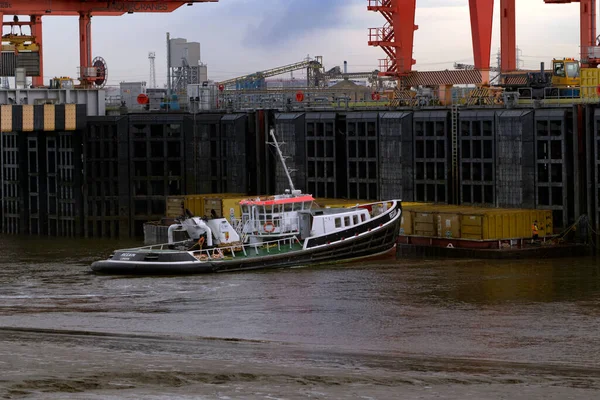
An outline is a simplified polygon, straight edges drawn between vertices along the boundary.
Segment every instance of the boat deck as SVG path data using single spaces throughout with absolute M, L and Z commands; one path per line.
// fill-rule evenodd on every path
M 143 252 L 147 254 L 158 253 L 175 253 L 188 250 L 198 261 L 231 261 L 239 258 L 246 259 L 277 255 L 303 250 L 303 244 L 295 236 L 276 239 L 265 243 L 247 244 L 237 243 L 233 245 L 199 250 L 194 250 L 189 247 L 190 240 L 171 244 L 150 245 L 144 247 L 120 250 L 122 252 Z M 176 247 L 180 245 L 179 250 L 175 250 Z
M 239 258 L 247 258 L 262 257 L 271 255 L 282 254 L 302 250 L 303 246 L 296 238 L 292 239 L 282 239 L 264 244 L 246 244 L 237 246 L 194 251 L 193 254 L 199 261 L 230 261 Z

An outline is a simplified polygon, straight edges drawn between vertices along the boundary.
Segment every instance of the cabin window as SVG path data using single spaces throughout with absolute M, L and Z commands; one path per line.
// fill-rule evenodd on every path
M 563 62 L 555 62 L 554 65 L 554 75 L 562 77 L 565 77 L 565 67 Z
M 567 77 L 571 78 L 575 78 L 579 77 L 579 64 L 576 62 L 569 62 L 567 63 L 566 64 L 566 71 Z
M 286 203 L 284 206 L 285 213 L 286 212 L 291 212 L 292 210 L 292 204 L 294 203 Z
M 341 218 L 335 218 L 335 227 L 337 228 L 341 228 L 342 226 L 341 222 Z
M 356 225 L 359 223 L 358 215 L 354 215 L 353 218 L 353 224 Z
M 310 210 L 311 208 L 312 202 L 307 201 L 307 202 L 304 203 L 304 209 L 306 210 Z
M 362 214 L 361 215 L 361 222 L 365 222 L 366 218 L 364 213 Z
M 346 227 L 351 225 L 350 220 L 350 216 L 345 216 L 344 219 L 344 226 L 346 226 Z

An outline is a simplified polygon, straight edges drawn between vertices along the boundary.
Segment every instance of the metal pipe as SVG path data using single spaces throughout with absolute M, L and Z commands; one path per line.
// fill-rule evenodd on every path
M 168 32 L 166 33 L 167 45 L 167 86 L 167 97 L 170 102 L 172 88 L 171 87 L 171 54 L 170 37 L 170 33 Z
M 173 224 L 169 226 L 168 231 L 168 243 L 174 243 L 173 234 L 174 231 L 182 227 L 180 224 Z

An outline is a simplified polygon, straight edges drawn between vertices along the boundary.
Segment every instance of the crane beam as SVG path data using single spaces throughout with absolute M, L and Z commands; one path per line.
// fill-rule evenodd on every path
M 70 16 L 77 16 L 81 13 L 89 13 L 96 16 L 105 15 L 122 15 L 126 13 L 135 13 L 139 12 L 150 13 L 167 13 L 172 12 L 185 4 L 205 2 L 216 2 L 219 0 L 194 0 L 190 1 L 170 0 L 146 1 L 131 1 L 127 0 L 113 1 L 87 1 L 57 0 L 47 1 L 43 0 L 31 1 L 24 1 L 15 0 L 2 4 L 1 12 L 6 15 L 47 15 Z

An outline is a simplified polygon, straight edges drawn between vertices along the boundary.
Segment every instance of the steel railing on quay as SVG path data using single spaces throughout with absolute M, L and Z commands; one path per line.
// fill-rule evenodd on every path
M 517 91 L 509 91 L 499 87 L 456 87 L 449 90 L 434 88 L 404 89 L 385 89 L 376 91 L 365 86 L 358 86 L 351 89 L 343 88 L 281 88 L 228 90 L 218 93 L 214 103 L 210 110 L 202 109 L 202 111 L 214 111 L 223 110 L 240 112 L 267 109 L 284 111 L 329 110 L 371 110 L 414 108 L 446 108 L 456 105 L 462 107 L 520 107 L 583 104 L 600 104 L 600 88 L 596 86 L 583 86 L 568 88 L 551 88 L 543 89 L 524 86 Z M 106 98 L 106 109 L 119 108 L 121 101 L 119 95 Z M 193 111 L 194 107 L 189 107 L 185 98 L 179 98 L 178 102 L 180 111 Z M 153 108 L 150 112 L 156 112 Z

